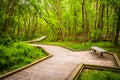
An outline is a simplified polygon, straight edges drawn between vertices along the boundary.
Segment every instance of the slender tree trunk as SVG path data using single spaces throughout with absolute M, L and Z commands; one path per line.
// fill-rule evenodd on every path
M 98 26 L 99 29 L 103 30 L 103 20 L 104 14 L 105 6 L 106 5 L 102 4 L 101 3 L 99 13 Z
M 57 17 L 59 29 L 60 39 L 62 41 L 64 41 L 64 34 L 62 28 L 62 13 L 61 4 L 61 0 L 57 0 L 57 5 L 56 3 L 57 10 L 57 14 L 58 16 Z
M 104 15 L 105 5 L 103 4 L 101 4 L 99 9 L 99 13 L 98 26 L 99 35 L 96 36 L 98 36 L 98 40 L 102 38 L 101 37 L 103 32 L 103 25 L 104 27 L 103 19 Z M 103 2 L 103 0 L 100 1 Z
M 107 23 L 107 27 L 105 39 L 106 41 L 108 39 L 109 41 L 109 33 L 108 35 L 109 29 L 109 21 L 108 23 L 109 17 L 109 8 L 107 3 L 106 10 L 107 8 L 106 12 L 107 16 L 106 15 Z
M 115 38 L 114 42 L 117 46 L 118 44 L 119 39 L 120 27 L 120 13 L 119 15 L 120 12 L 118 12 L 117 15 L 118 19 L 117 17 L 118 21 L 117 19 L 117 25 L 115 34 Z
M 98 16 L 97 18 L 98 14 L 98 11 L 97 13 L 98 9 L 98 0 L 96 2 L 96 16 L 94 29 L 96 30 L 97 28 L 97 20 Z
M 36 19 L 35 22 L 34 28 L 32 33 L 32 37 L 35 33 L 37 28 L 38 22 L 38 18 L 37 13 L 35 19 Z M 34 20 L 34 19 L 33 18 L 33 20 Z
M 85 8 L 84 10 L 85 0 L 82 0 L 82 24 L 83 32 L 85 29 L 85 25 L 84 14 L 85 10 L 84 12 Z
M 85 0 L 82 0 L 82 24 L 83 32 L 84 44 L 86 47 L 86 34 L 85 21 Z
M 18 19 L 18 27 L 17 36 L 19 36 L 20 32 L 20 14 L 19 12 Z
M 85 37 L 87 41 L 88 39 L 89 41 L 90 36 L 90 32 L 89 23 L 88 15 L 85 7 L 85 11 L 86 21 L 86 33 L 85 31 L 86 35 Z
M 2 31 L 3 34 L 7 33 L 8 29 L 8 26 L 10 26 L 10 20 L 13 15 L 15 7 L 17 6 L 17 1 L 15 0 L 16 1 L 12 0 L 9 0 L 8 3 L 5 14 L 6 17 L 7 15 L 7 17 L 4 22 L 3 26 Z M 12 3 L 12 7 L 11 5 Z
M 75 32 L 74 33 L 76 42 L 77 40 L 77 13 L 75 3 L 74 6 L 74 28 Z

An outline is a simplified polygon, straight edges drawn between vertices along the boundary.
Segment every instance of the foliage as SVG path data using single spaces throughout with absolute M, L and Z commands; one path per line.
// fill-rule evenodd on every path
M 0 31 L 4 36 L 8 35 L 13 41 L 22 40 L 29 40 L 36 37 L 44 35 L 48 36 L 49 41 L 81 41 L 79 42 L 90 41 L 96 42 L 99 41 L 109 41 L 113 42 L 115 37 L 116 37 L 116 42 L 120 42 L 117 40 L 119 36 L 119 30 L 117 26 L 117 17 L 118 19 L 116 12 L 114 8 L 117 8 L 117 12 L 119 8 L 119 1 L 111 0 L 96 0 L 98 1 L 93 0 L 78 0 L 74 1 L 70 0 L 11 0 L 9 1 L 5 0 L 1 0 L 0 5 Z M 116 2 L 116 6 L 112 3 Z M 83 1 L 84 1 L 84 5 L 83 6 Z
M 119 77 L 120 73 L 118 73 L 110 71 L 105 71 L 93 70 L 89 70 L 87 69 L 83 71 L 81 75 L 82 76 L 78 76 L 80 77 L 76 80 L 119 80 L 120 79 L 120 75 Z
M 11 45 L 13 42 L 10 36 L 8 35 L 2 36 L 4 35 L 0 34 L 0 45 Z
M 5 47 L 7 46 L 1 45 L 0 46 L 0 53 L 1 51 L 0 56 L 0 74 L 2 74 L 12 70 L 20 67 L 30 63 L 38 59 L 42 59 L 41 58 L 46 56 L 47 55 L 43 53 L 42 50 L 29 45 L 27 43 L 21 42 L 19 43 L 15 43 L 11 46 Z

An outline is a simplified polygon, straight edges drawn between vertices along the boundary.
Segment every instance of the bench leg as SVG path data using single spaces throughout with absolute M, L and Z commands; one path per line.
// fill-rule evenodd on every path
M 103 53 L 101 51 L 100 56 L 101 57 L 103 57 Z
M 94 51 L 93 49 L 93 53 L 96 53 L 95 49 Z

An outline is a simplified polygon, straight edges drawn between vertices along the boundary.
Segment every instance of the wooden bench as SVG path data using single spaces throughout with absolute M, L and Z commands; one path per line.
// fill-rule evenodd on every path
M 95 54 L 96 52 L 100 53 L 100 57 L 103 57 L 103 53 L 106 53 L 107 51 L 98 47 L 94 46 L 90 48 L 94 51 Z

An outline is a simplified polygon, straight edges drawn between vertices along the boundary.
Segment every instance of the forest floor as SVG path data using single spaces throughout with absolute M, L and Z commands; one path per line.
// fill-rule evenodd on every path
M 104 66 L 108 66 L 113 67 L 117 66 L 113 57 L 114 56 L 112 56 L 108 54 L 103 55 L 106 57 L 102 58 L 99 58 L 98 55 L 92 54 L 89 52 L 92 50 L 80 51 L 72 51 L 65 48 L 59 46 L 45 45 L 37 44 L 33 44 L 33 46 L 41 47 L 49 53 L 53 54 L 53 57 L 47 59 L 41 62 L 30 67 L 16 73 L 9 76 L 3 79 L 8 80 L 66 80 L 74 70 L 77 66 L 77 65 L 81 63 L 88 64 Z

